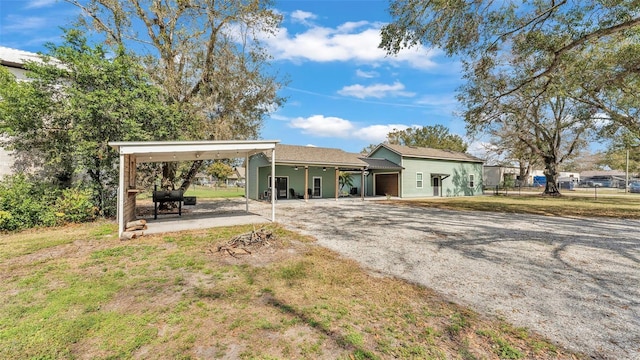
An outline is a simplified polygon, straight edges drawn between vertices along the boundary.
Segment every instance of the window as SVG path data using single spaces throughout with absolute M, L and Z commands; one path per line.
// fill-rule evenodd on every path
M 475 177 L 474 174 L 469 174 L 469 186 L 470 188 L 474 188 L 475 187 L 474 180 Z
M 419 188 L 423 188 L 423 173 L 419 173 L 421 172 L 417 173 L 416 174 L 416 187 Z

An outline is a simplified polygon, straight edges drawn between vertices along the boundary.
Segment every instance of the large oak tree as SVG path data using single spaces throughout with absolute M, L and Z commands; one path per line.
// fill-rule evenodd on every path
M 253 139 L 258 137 L 264 116 L 282 104 L 283 99 L 276 94 L 281 86 L 277 73 L 269 68 L 269 55 L 262 46 L 260 40 L 277 30 L 282 17 L 269 7 L 273 4 L 268 0 L 64 0 L 83 9 L 79 25 L 103 35 L 107 43 L 122 46 L 142 59 L 153 81 L 162 87 L 170 101 L 179 105 L 183 112 L 190 115 L 192 122 L 182 128 L 182 138 L 205 140 Z M 197 160 L 185 175 L 181 186 L 185 191 L 203 162 Z M 165 177 L 173 178 L 175 166 L 165 168 Z
M 118 185 L 118 155 L 107 143 L 111 141 L 173 140 L 184 120 L 184 115 L 176 105 L 167 105 L 166 99 L 158 87 L 152 84 L 143 68 L 121 48 L 116 48 L 113 52 L 100 45 L 90 46 L 78 30 L 66 31 L 64 43 L 58 46 L 48 43 L 48 55 L 41 61 L 27 63 L 29 81 L 18 81 L 6 71 L 0 74 L 0 135 L 6 135 L 1 144 L 14 151 L 24 169 L 36 172 L 45 179 L 64 188 L 72 186 L 89 186 L 95 194 L 94 202 L 105 216 L 115 215 L 116 190 Z

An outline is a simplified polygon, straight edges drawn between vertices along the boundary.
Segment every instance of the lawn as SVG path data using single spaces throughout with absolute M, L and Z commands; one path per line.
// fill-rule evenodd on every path
M 605 217 L 635 219 L 640 219 L 640 194 L 599 194 L 579 192 L 575 193 L 568 192 L 559 197 L 544 196 L 537 194 L 526 194 L 520 195 L 516 192 L 506 195 L 490 195 L 470 197 L 457 197 L 431 198 L 411 200 L 391 200 L 386 202 L 408 206 L 419 206 L 458 210 L 493 211 L 512 213 L 523 213 L 552 216 L 566 216 Z
M 472 359 L 573 359 L 579 356 L 552 345 L 541 336 L 509 325 L 499 319 L 490 319 L 446 300 L 430 290 L 395 279 L 368 273 L 357 264 L 315 244 L 313 239 L 270 224 L 276 238 L 268 246 L 251 248 L 251 255 L 233 257 L 216 249 L 234 236 L 252 230 L 252 226 L 232 227 L 145 237 L 125 242 L 117 240 L 115 224 L 107 221 L 4 235 L 0 239 L 0 355 L 2 359 L 142 358 L 165 359 L 226 358 L 255 359 L 389 359 L 393 358 Z
M 194 196 L 200 199 L 228 198 L 237 197 L 243 197 L 245 194 L 245 188 L 233 186 L 229 187 L 213 187 L 198 185 L 193 185 L 183 194 L 186 196 Z M 152 191 L 146 191 L 138 195 L 137 199 L 142 200 L 147 199 L 151 199 L 152 195 Z

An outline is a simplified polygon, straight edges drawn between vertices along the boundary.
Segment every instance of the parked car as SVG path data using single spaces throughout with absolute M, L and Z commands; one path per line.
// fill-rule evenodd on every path
M 638 181 L 634 182 L 631 182 L 629 185 L 629 192 L 634 193 L 640 193 L 640 182 Z

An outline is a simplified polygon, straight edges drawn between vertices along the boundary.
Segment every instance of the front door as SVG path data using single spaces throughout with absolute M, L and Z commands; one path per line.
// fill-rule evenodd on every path
M 277 177 L 276 175 L 275 181 L 276 195 L 278 199 L 286 199 L 288 195 L 288 178 L 286 177 Z
M 313 188 L 312 197 L 317 198 L 321 198 L 322 196 L 322 178 L 320 177 L 313 177 Z
M 441 180 L 439 177 L 433 177 L 432 180 L 433 196 L 440 196 Z

